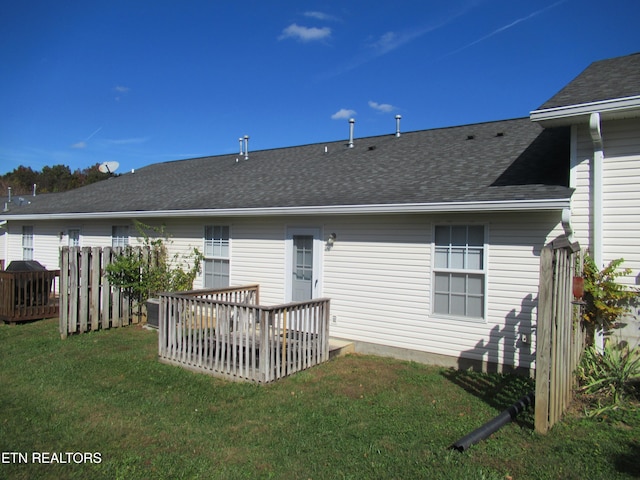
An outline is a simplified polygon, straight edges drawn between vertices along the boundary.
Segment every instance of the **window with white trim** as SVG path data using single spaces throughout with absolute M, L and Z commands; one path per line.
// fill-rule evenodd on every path
M 229 226 L 215 225 L 205 226 L 204 243 L 204 288 L 223 288 L 229 286 L 229 266 L 230 262 L 229 255 L 229 234 L 230 230 Z
M 68 246 L 73 247 L 81 246 L 80 245 L 80 229 L 73 228 L 69 228 L 67 234 L 68 232 Z
M 33 226 L 22 226 L 22 256 L 24 261 L 30 261 L 34 259 L 34 247 Z
M 433 304 L 433 313 L 443 315 L 473 319 L 483 319 L 485 315 L 485 280 L 486 276 L 485 257 L 485 228 L 481 225 L 443 225 L 435 227 L 435 242 Z
M 116 225 L 112 227 L 112 247 L 124 247 L 128 246 L 129 242 L 129 227 L 126 225 Z

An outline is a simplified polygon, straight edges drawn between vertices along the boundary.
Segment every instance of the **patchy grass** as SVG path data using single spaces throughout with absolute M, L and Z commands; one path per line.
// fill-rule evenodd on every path
M 606 418 L 588 419 L 578 410 L 543 437 L 532 432 L 532 414 L 527 412 L 485 441 L 460 454 L 448 446 L 490 419 L 533 388 L 529 380 L 517 377 L 460 372 L 382 358 L 362 356 L 343 357 L 267 386 L 228 382 L 157 362 L 157 333 L 134 327 L 88 334 L 60 341 L 55 319 L 16 326 L 0 325 L 0 452 L 26 452 L 29 463 L 0 463 L 0 478 L 27 479 L 103 478 L 107 479 L 240 478 L 359 479 L 367 478 L 494 479 L 622 479 L 640 476 L 640 416 L 635 408 Z M 57 464 L 31 462 L 34 452 L 99 452 L 101 463 Z

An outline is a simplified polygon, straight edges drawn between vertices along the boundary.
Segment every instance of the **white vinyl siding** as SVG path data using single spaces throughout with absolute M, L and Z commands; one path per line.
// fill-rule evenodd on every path
M 624 267 L 632 268 L 632 274 L 620 281 L 630 286 L 636 286 L 640 276 L 640 220 L 640 118 L 603 122 L 602 129 L 604 147 L 602 209 L 603 246 L 602 251 L 604 265 L 617 258 L 624 258 Z M 584 248 L 592 246 L 591 195 L 590 189 L 593 149 L 587 125 L 575 127 L 576 156 L 572 164 L 572 187 L 576 189 L 572 197 L 572 223 L 575 233 L 575 237 Z
M 231 272 L 231 285 L 260 284 L 260 300 L 262 304 L 273 305 L 285 302 L 285 230 L 284 221 L 257 219 L 240 219 L 233 223 L 233 258 Z
M 624 266 L 632 269 L 632 274 L 620 280 L 629 286 L 637 286 L 640 275 L 640 119 L 623 121 L 605 122 L 603 126 L 604 150 L 603 177 L 603 260 L 607 263 L 613 259 L 624 258 Z

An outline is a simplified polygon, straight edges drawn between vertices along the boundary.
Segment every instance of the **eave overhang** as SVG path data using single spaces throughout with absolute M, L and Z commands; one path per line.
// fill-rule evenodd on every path
M 500 201 L 427 203 L 318 206 L 273 207 L 259 208 L 203 209 L 181 210 L 104 212 L 89 212 L 85 213 L 73 212 L 41 214 L 19 214 L 7 216 L 0 218 L 9 221 L 62 220 L 115 219 L 214 217 L 246 217 L 316 215 L 354 215 L 428 213 L 503 212 L 536 211 L 559 211 L 570 206 L 570 198 L 559 198 L 557 199 Z
M 591 113 L 599 112 L 603 120 L 607 120 L 640 117 L 640 95 L 601 101 L 536 110 L 530 112 L 530 118 L 533 122 L 537 122 L 544 127 L 552 127 L 583 123 L 588 123 Z

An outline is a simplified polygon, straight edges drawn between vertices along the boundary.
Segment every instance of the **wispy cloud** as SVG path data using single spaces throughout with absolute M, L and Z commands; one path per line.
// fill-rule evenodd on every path
M 331 119 L 335 120 L 346 119 L 350 118 L 356 115 L 356 111 L 355 111 L 351 109 L 345 109 L 343 108 L 338 111 L 332 115 L 331 114 Z
M 397 108 L 390 104 L 380 104 L 376 102 L 372 101 L 369 101 L 368 104 L 371 108 L 380 112 L 387 113 L 388 113 L 398 109 Z
M 294 23 L 284 29 L 279 38 L 281 40 L 291 38 L 304 42 L 317 41 L 330 37 L 331 33 L 331 29 L 328 27 L 323 27 L 321 28 L 300 26 Z
M 100 126 L 94 131 L 84 140 L 71 145 L 71 148 L 78 149 L 83 149 L 87 147 L 88 145 L 89 140 L 95 136 L 102 128 L 102 126 Z
M 529 20 L 568 1 L 566 0 L 560 0 L 548 6 L 533 12 L 523 17 L 517 19 L 465 45 L 446 54 L 445 56 L 453 55 L 473 46 L 486 40 L 507 30 L 512 28 L 521 23 Z
M 335 21 L 338 19 L 337 18 L 331 15 L 327 14 L 323 12 L 315 11 L 308 11 L 303 14 L 306 17 L 324 21 Z
M 113 89 L 117 94 L 115 98 L 116 101 L 120 101 L 122 97 L 130 92 L 130 88 L 125 86 L 120 85 L 116 86 Z
M 475 4 L 475 2 L 470 2 L 440 19 L 437 19 L 428 24 L 418 27 L 401 31 L 388 31 L 372 40 L 370 39 L 365 45 L 366 49 L 359 55 L 352 59 L 346 64 L 322 76 L 322 78 L 328 78 L 340 75 L 357 68 L 397 49 L 427 34 L 442 28 L 468 12 Z

